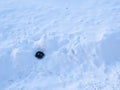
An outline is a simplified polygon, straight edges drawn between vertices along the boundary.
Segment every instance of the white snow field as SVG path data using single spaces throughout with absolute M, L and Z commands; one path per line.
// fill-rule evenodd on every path
M 0 90 L 120 90 L 120 0 L 0 0 Z M 35 53 L 39 50 L 45 52 L 45 56 L 42 60 L 35 58 Z

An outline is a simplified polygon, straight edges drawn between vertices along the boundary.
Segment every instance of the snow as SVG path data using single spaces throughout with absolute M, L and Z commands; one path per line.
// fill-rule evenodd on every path
M 120 43 L 120 7 L 120 1 L 118 0 L 65 0 L 18 0 L 1 0 L 0 3 L 0 65 L 0 90 L 120 90 Z M 42 60 L 38 60 L 35 56 L 35 53 L 40 50 L 44 52 L 45 56 Z

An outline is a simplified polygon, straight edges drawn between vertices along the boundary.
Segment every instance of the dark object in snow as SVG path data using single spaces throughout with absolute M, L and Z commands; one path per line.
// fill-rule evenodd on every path
M 37 51 L 35 55 L 36 58 L 41 59 L 46 55 L 41 51 Z

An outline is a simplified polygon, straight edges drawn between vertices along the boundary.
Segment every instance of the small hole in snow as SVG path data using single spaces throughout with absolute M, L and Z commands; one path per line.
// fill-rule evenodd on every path
M 41 59 L 46 55 L 41 51 L 37 51 L 35 55 L 36 58 Z

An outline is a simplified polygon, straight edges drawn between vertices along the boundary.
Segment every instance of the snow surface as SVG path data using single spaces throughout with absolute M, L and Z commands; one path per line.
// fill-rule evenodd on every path
M 0 0 L 0 90 L 120 90 L 120 0 Z M 35 54 L 39 49 L 45 53 L 45 57 L 41 60 L 35 59 Z

